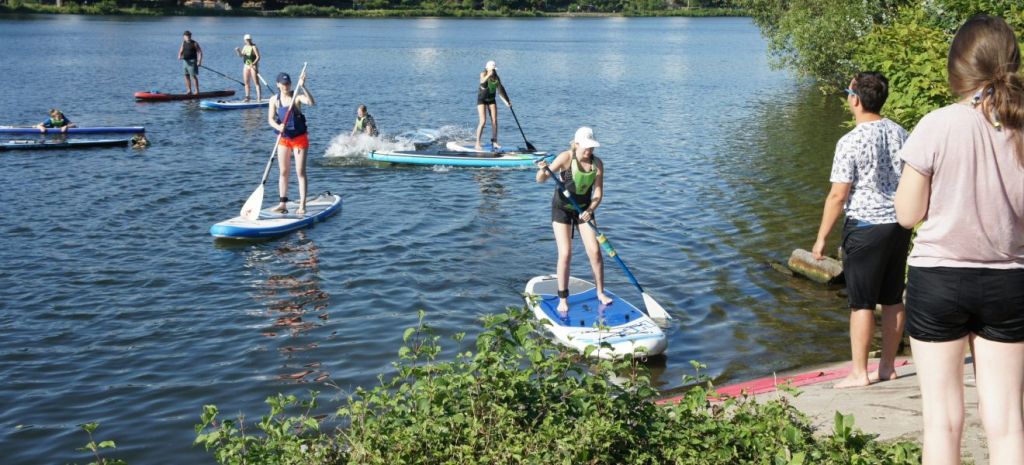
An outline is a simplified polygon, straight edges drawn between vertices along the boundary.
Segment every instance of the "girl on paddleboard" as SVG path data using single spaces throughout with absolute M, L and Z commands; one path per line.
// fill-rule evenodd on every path
M 491 146 L 491 151 L 496 151 L 501 148 L 497 141 L 498 133 L 497 111 L 496 98 L 500 97 L 511 109 L 511 103 L 496 72 L 496 65 L 494 61 L 488 61 L 485 66 L 485 70 L 480 73 L 477 101 L 477 107 L 479 120 L 476 132 L 475 149 L 481 150 L 481 138 L 488 114 L 490 115 L 492 129 Z
M 603 271 L 603 262 L 600 245 L 593 229 L 578 226 L 594 219 L 594 212 L 602 200 L 603 186 L 603 163 L 594 153 L 594 149 L 600 146 L 590 127 L 581 127 L 576 132 L 570 150 L 562 152 L 549 164 L 542 160 L 538 163 L 539 169 L 535 177 L 538 183 L 544 183 L 550 176 L 546 167 L 557 176 L 581 210 L 581 215 L 571 201 L 557 187 L 552 199 L 552 225 L 558 250 L 557 271 L 559 303 L 557 309 L 563 317 L 568 315 L 568 293 L 573 232 L 578 228 L 594 274 L 598 300 L 605 305 L 612 303 L 612 299 L 604 294 Z
M 258 81 L 258 63 L 261 58 L 260 52 L 252 40 L 250 33 L 243 36 L 245 44 L 242 48 L 235 47 L 235 53 L 243 59 L 243 81 L 245 92 L 245 102 L 250 100 L 250 81 L 251 79 L 252 85 L 256 89 L 257 101 L 261 101 L 261 88 Z
M 279 167 L 279 204 L 273 211 L 279 213 L 287 213 L 287 195 L 290 159 L 294 152 L 296 172 L 299 188 L 300 200 L 299 207 L 295 213 L 304 216 L 307 194 L 306 157 L 308 146 L 306 119 L 302 111 L 302 104 L 311 106 L 315 104 L 314 98 L 304 86 L 306 75 L 305 70 L 298 79 L 297 88 L 303 89 L 303 94 L 296 96 L 288 73 L 280 73 L 276 79 L 279 92 L 269 103 L 268 121 L 271 127 L 281 134 L 277 156 Z M 296 99 L 294 107 L 291 107 L 293 98 Z M 289 107 L 293 108 L 289 114 Z

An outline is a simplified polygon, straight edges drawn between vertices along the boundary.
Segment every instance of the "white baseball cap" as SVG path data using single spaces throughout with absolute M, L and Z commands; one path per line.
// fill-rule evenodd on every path
M 249 34 L 245 34 L 243 38 L 243 40 L 251 40 L 251 35 Z
M 485 69 L 489 70 L 494 69 L 496 69 L 496 65 L 495 61 L 491 60 L 485 64 Z
M 591 148 L 600 147 L 600 143 L 594 138 L 593 131 L 590 127 L 581 127 L 575 132 L 574 141 L 580 148 Z

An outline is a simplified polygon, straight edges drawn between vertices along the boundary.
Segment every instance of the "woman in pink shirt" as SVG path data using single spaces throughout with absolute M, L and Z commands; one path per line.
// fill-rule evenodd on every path
M 1024 464 L 1024 234 L 1024 82 L 1019 74 L 1020 50 L 1013 30 L 1000 18 L 982 15 L 969 19 L 956 33 L 948 55 L 949 84 L 960 101 L 927 114 L 912 132 L 901 153 L 905 165 L 894 202 L 899 223 L 908 228 L 922 221 L 910 255 L 906 303 L 907 323 L 922 396 L 924 431 L 924 465 L 959 464 L 964 415 L 964 354 L 972 344 L 980 411 L 987 438 L 990 464 Z

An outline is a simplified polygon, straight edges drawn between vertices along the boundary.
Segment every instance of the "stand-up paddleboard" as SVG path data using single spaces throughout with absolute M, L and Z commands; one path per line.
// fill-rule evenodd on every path
M 264 108 L 269 107 L 269 100 L 248 100 L 235 100 L 231 101 L 219 100 L 202 100 L 200 103 L 200 108 L 210 110 L 232 110 L 239 109 Z
M 485 152 L 468 152 L 445 150 L 398 151 L 379 150 L 370 152 L 368 156 L 371 160 L 390 163 L 422 165 L 437 165 L 491 168 L 526 167 L 531 166 L 538 160 L 552 158 L 545 152 L 505 152 L 501 153 Z
M 127 146 L 131 143 L 131 138 L 127 139 L 73 140 L 8 140 L 0 141 L 0 151 L 7 150 L 35 150 L 68 149 Z
M 258 239 L 278 237 L 300 229 L 306 228 L 324 220 L 340 211 L 342 204 L 341 196 L 327 192 L 307 200 L 305 215 L 298 215 L 294 213 L 299 206 L 297 201 L 287 202 L 288 214 L 275 213 L 271 211 L 276 205 L 261 211 L 258 220 L 253 221 L 239 216 L 213 225 L 210 229 L 210 233 L 213 237 L 236 239 Z
M 440 131 L 433 129 L 424 129 L 420 129 L 407 131 L 395 136 L 396 141 L 411 144 L 415 147 L 416 150 L 421 150 L 426 147 L 435 143 L 440 137 Z
M 134 95 L 135 99 L 141 101 L 161 101 L 188 100 L 210 98 L 231 96 L 235 94 L 235 90 L 226 90 L 213 91 L 205 92 L 201 92 L 197 94 L 175 94 L 163 93 L 155 91 L 145 92 L 136 92 Z
M 502 147 L 495 149 L 492 144 L 482 144 L 480 149 L 476 149 L 474 144 L 465 142 L 459 142 L 451 141 L 446 144 L 446 148 L 451 151 L 478 153 L 529 153 L 528 149 L 520 147 Z
M 557 342 L 583 353 L 588 345 L 598 346 L 591 355 L 606 359 L 619 358 L 629 356 L 638 358 L 660 354 L 666 349 L 667 342 L 665 334 L 649 317 L 627 301 L 605 289 L 605 294 L 613 299 L 612 305 L 604 306 L 598 301 L 594 284 L 574 277 L 569 277 L 568 315 L 563 318 L 558 312 L 557 279 L 555 275 L 533 277 L 527 284 L 525 290 L 527 304 L 539 320 L 551 322 L 545 327 Z M 602 348 L 600 343 L 608 343 L 612 348 Z
M 126 133 L 131 134 L 144 133 L 145 129 L 141 126 L 133 127 L 78 127 L 68 128 L 65 132 L 58 128 L 45 128 L 41 130 L 37 127 L 19 126 L 0 126 L 0 134 L 103 134 L 109 134 Z

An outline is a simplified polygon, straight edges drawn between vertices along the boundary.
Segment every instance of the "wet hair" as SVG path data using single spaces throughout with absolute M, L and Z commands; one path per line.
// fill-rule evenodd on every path
M 950 88 L 957 96 L 966 97 L 978 91 L 979 102 L 987 120 L 996 127 L 1011 130 L 1018 161 L 1024 166 L 1024 81 L 1019 73 L 1021 54 L 1015 33 L 1003 19 L 987 15 L 978 15 L 971 18 L 960 27 L 954 38 L 949 51 L 947 66 Z
M 183 35 L 187 37 L 191 37 L 192 35 L 190 31 L 186 30 L 187 31 L 184 31 Z
M 854 79 L 854 88 L 864 110 L 871 113 L 879 114 L 888 97 L 889 89 L 889 83 L 886 77 L 880 73 L 871 71 L 873 72 L 862 72 L 857 74 Z
M 51 117 L 54 116 L 61 115 L 62 113 L 59 109 L 53 108 L 51 110 L 50 108 L 49 114 Z
M 361 110 L 365 113 L 366 112 L 368 112 L 367 108 L 365 104 L 360 104 L 357 109 L 357 110 Z

